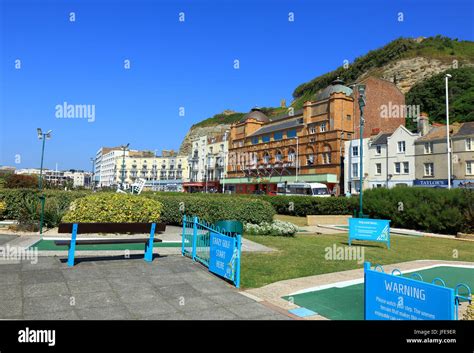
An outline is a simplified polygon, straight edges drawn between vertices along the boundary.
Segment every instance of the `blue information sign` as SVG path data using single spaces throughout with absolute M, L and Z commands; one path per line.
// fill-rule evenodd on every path
M 362 240 L 383 242 L 387 243 L 388 248 L 390 248 L 390 220 L 386 220 L 363 218 L 349 218 L 349 237 L 348 242 L 350 246 L 353 239 L 354 240 Z
M 415 280 L 370 269 L 370 263 L 366 262 L 364 265 L 364 286 L 365 320 L 455 320 L 455 294 L 454 289 Z
M 215 232 L 211 232 L 210 239 L 210 247 L 209 270 L 214 273 L 236 283 L 237 287 L 238 286 L 240 266 L 240 251 L 239 240 L 240 236 L 235 237 L 231 237 Z

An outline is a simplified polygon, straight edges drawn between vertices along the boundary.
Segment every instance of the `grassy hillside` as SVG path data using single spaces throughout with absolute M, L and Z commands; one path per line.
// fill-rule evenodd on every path
M 235 122 L 241 119 L 246 113 L 235 112 L 231 114 L 225 114 L 223 113 L 217 114 L 212 117 L 206 119 L 192 126 L 194 127 L 201 127 L 212 126 L 220 124 L 230 124 Z M 279 116 L 277 115 L 284 114 L 287 110 L 287 108 L 262 107 L 261 109 L 267 116 L 272 117 Z
M 451 61 L 455 58 L 461 63 L 464 61 L 474 61 L 474 42 L 468 41 L 460 41 L 440 36 L 427 38 L 420 42 L 410 38 L 400 38 L 393 41 L 381 48 L 369 52 L 365 55 L 355 59 L 346 70 L 343 65 L 335 70 L 300 85 L 294 90 L 293 95 L 295 99 L 292 104 L 296 109 L 301 108 L 304 102 L 312 97 L 315 93 L 329 85 L 338 76 L 346 82 L 353 82 L 364 73 L 386 65 L 396 60 L 420 56 L 443 60 L 447 60 Z
M 444 123 L 446 119 L 445 92 L 445 74 L 448 73 L 453 76 L 449 81 L 450 115 L 450 122 L 461 122 L 474 121 L 474 67 L 466 67 L 464 68 L 454 69 L 448 70 L 432 77 L 412 87 L 406 95 L 406 104 L 411 105 L 420 105 L 420 111 L 428 113 L 431 122 L 437 122 Z M 407 119 L 407 127 L 414 128 L 415 125 L 413 121 Z
M 376 73 L 378 69 L 396 60 L 410 58 L 419 56 L 451 62 L 455 57 L 461 66 L 464 61 L 474 63 L 474 42 L 468 41 L 461 41 L 437 35 L 439 36 L 426 38 L 422 41 L 418 41 L 411 38 L 399 38 L 378 49 L 370 51 L 365 55 L 355 59 L 347 69 L 341 66 L 335 70 L 315 78 L 296 87 L 293 93 L 294 100 L 291 105 L 296 109 L 302 108 L 304 102 L 311 99 L 320 89 L 324 89 L 338 76 L 348 83 L 353 82 L 363 74 L 370 72 Z M 411 90 L 407 96 L 407 100 L 422 105 L 422 109 L 437 119 L 444 118 L 441 112 L 444 106 L 444 99 L 438 99 L 438 77 L 432 81 L 428 80 L 418 85 Z M 474 107 L 472 92 L 472 76 L 463 72 L 458 86 L 470 88 L 465 92 L 459 92 L 453 76 L 453 95 L 457 96 L 453 104 L 453 112 L 461 119 L 474 120 L 472 114 Z M 197 123 L 192 127 L 202 127 L 223 124 L 230 124 L 239 120 L 244 116 L 245 112 L 234 112 L 230 114 L 221 113 Z M 270 118 L 286 113 L 286 108 L 268 108 L 261 108 Z

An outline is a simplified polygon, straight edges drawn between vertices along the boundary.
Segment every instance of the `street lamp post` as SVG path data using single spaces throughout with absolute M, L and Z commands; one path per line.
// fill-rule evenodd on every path
M 358 102 L 360 110 L 360 128 L 359 135 L 360 133 L 359 144 L 359 156 L 360 172 L 359 179 L 360 177 L 359 196 L 359 218 L 363 218 L 363 138 L 364 122 L 365 124 L 364 117 L 364 108 L 366 104 L 365 95 L 365 85 L 358 85 L 359 98 Z
M 94 192 L 95 188 L 95 179 L 94 181 L 95 175 L 95 158 L 90 158 L 90 159 L 92 163 L 92 172 L 91 181 L 92 187 L 91 187 Z
M 38 139 L 42 140 L 42 147 L 41 160 L 40 169 L 39 186 L 40 196 L 39 196 L 41 204 L 40 225 L 40 236 L 42 237 L 43 232 L 42 232 L 44 217 L 45 195 L 41 194 L 43 189 L 43 165 L 44 157 L 45 143 L 46 139 L 50 139 L 51 137 L 52 130 L 50 130 L 45 133 L 43 133 L 41 128 L 37 128 L 37 133 Z
M 299 140 L 298 136 L 295 136 L 296 142 L 296 165 L 295 163 L 296 168 L 295 177 L 295 182 L 298 182 L 298 178 L 299 164 Z
M 448 173 L 448 189 L 451 189 L 451 150 L 450 141 L 449 136 L 450 138 L 449 123 L 449 103 L 448 84 L 448 80 L 453 76 L 449 74 L 445 74 L 445 78 L 446 110 L 446 135 L 447 151 Z
M 129 147 L 130 143 L 126 143 L 128 144 L 122 146 L 123 153 L 122 158 L 122 163 L 121 180 L 121 189 L 124 190 L 125 180 L 125 152 L 128 147 Z

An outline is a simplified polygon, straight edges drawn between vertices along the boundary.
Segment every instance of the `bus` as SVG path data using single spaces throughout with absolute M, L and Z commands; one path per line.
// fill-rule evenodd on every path
M 319 183 L 300 183 L 295 182 L 291 183 L 277 183 L 277 195 L 298 196 L 328 197 L 332 196 L 328 188 L 325 184 Z

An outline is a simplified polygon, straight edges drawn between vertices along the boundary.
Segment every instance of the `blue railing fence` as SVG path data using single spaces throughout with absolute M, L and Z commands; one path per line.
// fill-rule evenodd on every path
M 219 234 L 229 237 L 235 237 L 234 234 L 223 229 L 196 216 L 191 216 L 183 215 L 182 238 L 182 255 L 190 258 L 194 261 L 198 262 L 209 268 L 210 264 L 211 233 Z M 240 247 L 241 239 L 240 241 L 240 234 L 236 242 L 239 254 L 238 263 L 239 264 L 237 279 L 233 281 L 236 286 L 239 287 L 240 277 Z

